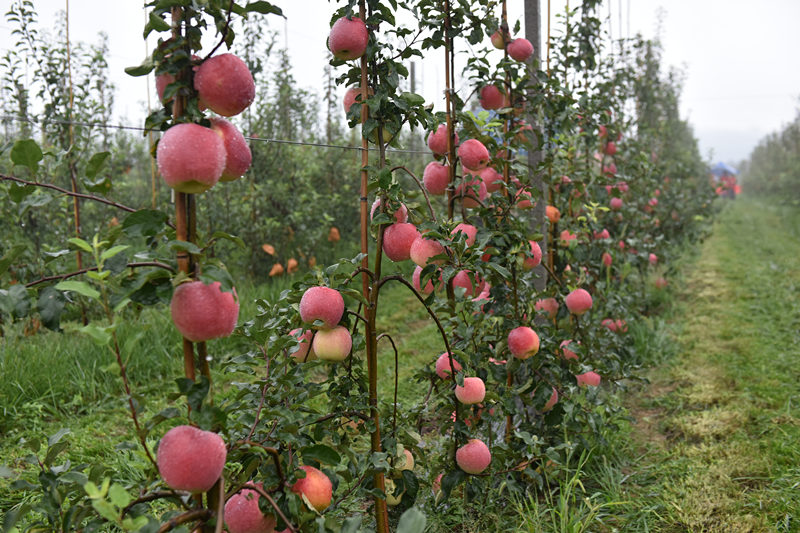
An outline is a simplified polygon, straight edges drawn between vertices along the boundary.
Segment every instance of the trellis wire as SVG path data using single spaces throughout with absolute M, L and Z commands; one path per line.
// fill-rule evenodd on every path
M 33 124 L 55 124 L 105 128 L 146 132 L 159 132 L 162 130 L 117 124 L 108 124 L 97 122 L 87 122 L 71 121 L 52 119 L 34 119 L 22 117 L 4 115 L 0 115 L 0 121 L 8 121 L 25 122 Z M 340 145 L 287 140 L 281 139 L 274 139 L 244 136 L 247 140 L 267 143 L 342 149 L 362 151 L 364 148 L 358 146 Z M 387 148 L 387 151 L 395 153 L 424 154 L 430 154 L 430 151 Z M 379 151 L 378 148 L 368 148 L 369 151 Z

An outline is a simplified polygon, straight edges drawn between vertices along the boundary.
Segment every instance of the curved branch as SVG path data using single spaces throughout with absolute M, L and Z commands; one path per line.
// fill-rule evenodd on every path
M 122 509 L 121 515 L 124 516 L 136 505 L 160 499 L 174 498 L 182 505 L 186 508 L 181 495 L 173 491 L 157 491 L 146 495 L 145 495 L 132 501 L 132 502 Z
M 437 220 L 427 191 L 415 174 L 410 171 L 407 167 L 403 165 L 392 167 L 391 172 L 395 172 L 397 170 L 404 170 L 407 174 L 413 178 L 422 192 L 424 196 L 430 212 L 432 220 L 437 223 Z
M 165 523 L 158 529 L 158 533 L 164 533 L 173 529 L 179 525 L 197 520 L 200 521 L 206 521 L 212 517 L 213 513 L 210 509 L 196 509 L 194 510 L 188 511 L 172 519 Z
M 5 181 L 12 181 L 27 186 L 32 186 L 50 189 L 57 191 L 65 195 L 84 199 L 94 201 L 108 205 L 130 213 L 134 213 L 138 210 L 120 203 L 98 196 L 74 192 L 57 186 L 52 184 L 26 180 L 12 176 L 0 174 L 0 180 Z M 174 225 L 167 220 L 167 225 L 174 229 Z
M 204 61 L 210 58 L 224 43 L 227 36 L 230 25 L 233 5 L 235 0 L 230 0 L 228 8 L 228 13 L 225 25 L 222 32 L 222 35 L 219 42 L 217 44 L 207 55 L 203 60 Z
M 273 459 L 278 475 L 281 480 L 281 486 L 285 486 L 286 482 L 286 479 L 280 463 L 280 454 L 276 448 L 265 446 L 257 442 L 250 440 L 240 440 L 236 441 L 235 445 L 247 445 L 261 449 L 268 453 Z
M 424 299 L 414 287 L 411 283 L 406 280 L 400 275 L 391 275 L 385 277 L 380 280 L 377 286 L 379 288 L 385 283 L 389 281 L 398 281 L 407 286 L 425 308 L 436 324 L 442 337 L 447 352 L 451 353 L 448 339 L 444 329 L 440 321 L 436 315 L 425 303 Z
M 352 315 L 366 324 L 367 323 L 367 319 L 362 315 L 356 312 L 351 311 L 346 309 L 346 313 Z
M 261 487 L 251 484 L 246 484 L 243 488 L 255 491 L 266 499 L 280 517 L 286 524 L 291 533 L 297 533 L 297 530 L 287 518 L 284 514 L 273 498 Z
M 392 436 L 395 437 L 396 432 L 397 410 L 397 400 L 399 384 L 399 357 L 397 348 L 394 341 L 390 335 L 386 333 L 382 333 L 376 338 L 376 343 L 385 337 L 390 341 L 394 352 L 395 366 L 395 373 L 394 396 L 393 409 L 392 432 Z
M 73 277 L 85 274 L 91 271 L 97 271 L 97 267 L 92 267 L 69 273 L 45 277 L 25 284 L 26 287 L 32 287 L 45 282 L 67 279 Z M 163 268 L 173 273 L 175 272 L 174 268 L 164 263 L 154 261 L 152 262 L 142 262 L 128 263 L 125 268 L 156 267 Z

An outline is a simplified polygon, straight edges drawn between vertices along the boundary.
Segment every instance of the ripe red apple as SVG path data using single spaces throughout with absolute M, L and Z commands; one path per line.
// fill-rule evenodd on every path
M 212 129 L 222 138 L 226 154 L 225 167 L 219 181 L 233 181 L 243 176 L 250 167 L 252 160 L 252 155 L 249 147 L 242 133 L 231 123 L 223 118 L 213 117 L 210 120 Z
M 426 189 L 430 194 L 437 195 L 441 195 L 445 193 L 449 182 L 449 173 L 450 169 L 449 165 L 445 165 L 437 161 L 433 161 L 428 164 L 424 170 L 423 175 L 423 183 Z
M 233 54 L 227 53 L 206 59 L 196 70 L 194 77 L 194 87 L 198 94 L 199 100 L 212 111 L 223 116 L 234 116 L 245 110 L 253 102 L 255 95 L 255 84 L 252 76 L 245 62 Z
M 517 61 L 524 62 L 528 60 L 533 53 L 533 45 L 526 39 L 522 38 L 518 38 L 511 41 L 507 46 L 508 55 Z
M 327 508 L 331 503 L 333 490 L 331 481 L 323 472 L 318 469 L 311 466 L 299 466 L 306 473 L 305 477 L 297 480 L 291 489 L 294 493 L 298 494 L 304 499 L 305 503 L 318 512 L 320 512 Z
M 569 293 L 565 300 L 566 305 L 570 312 L 576 315 L 581 315 L 588 311 L 592 306 L 592 296 L 584 289 L 579 288 Z
M 209 491 L 219 478 L 225 465 L 227 450 L 223 439 L 216 433 L 201 430 L 193 426 L 181 425 L 171 429 L 163 436 L 158 445 L 156 461 L 160 475 L 168 486 L 176 490 L 198 493 Z
M 487 167 L 478 173 L 486 186 L 487 192 L 491 193 L 500 190 L 504 184 L 504 176 L 491 167 Z
M 421 275 L 422 269 L 420 266 L 416 266 L 412 275 L 412 280 L 414 288 L 419 292 L 425 294 L 430 294 L 434 289 L 434 285 L 430 279 L 426 284 L 424 290 L 420 287 L 421 279 Z
M 465 179 L 460 185 L 456 187 L 454 193 L 455 197 L 462 199 L 463 206 L 466 208 L 474 208 L 480 205 L 477 201 L 484 202 L 488 196 L 485 183 L 479 178 L 468 179 L 465 176 Z M 474 189 L 477 185 L 478 190 L 477 195 Z
M 539 299 L 534 305 L 535 310 L 540 311 L 545 311 L 549 319 L 553 320 L 557 316 L 559 305 L 555 298 L 546 298 L 544 299 Z
M 405 223 L 408 219 L 408 210 L 406 206 L 401 204 L 400 208 L 395 211 L 394 216 L 396 222 Z M 381 199 L 377 197 L 371 207 L 370 214 L 370 218 L 372 219 L 376 210 L 381 204 Z
M 656 254 L 652 253 L 650 253 L 648 258 L 650 265 L 656 265 L 658 261 L 658 258 Z
M 460 287 L 465 289 L 464 297 L 474 297 L 480 293 L 486 283 L 478 281 L 477 286 L 473 286 L 472 279 L 468 270 L 461 270 L 452 279 L 454 288 Z
M 412 261 L 417 265 L 424 268 L 429 262 L 431 258 L 445 253 L 444 247 L 438 242 L 431 239 L 427 239 L 420 235 L 412 244 L 409 254 Z M 435 264 L 441 264 L 443 260 L 436 260 Z
M 488 151 L 483 143 L 475 139 L 469 139 L 460 144 L 458 151 L 458 155 L 463 166 L 468 169 L 474 171 L 479 171 L 483 169 L 488 165 L 490 158 Z
M 443 352 L 438 358 L 435 364 L 435 373 L 442 379 L 448 379 L 451 374 L 450 360 L 452 360 L 452 366 L 455 371 L 458 372 L 463 368 L 461 366 L 455 358 L 449 356 L 448 352 Z
M 360 58 L 366 51 L 369 38 L 369 34 L 365 24 L 359 17 L 353 17 L 349 19 L 346 17 L 342 17 L 335 22 L 331 29 L 328 40 L 328 46 L 336 59 L 343 60 L 351 60 Z
M 591 371 L 576 376 L 577 384 L 580 386 L 591 386 L 595 387 L 599 386 L 601 380 L 601 376 L 595 372 Z
M 494 110 L 503 108 L 508 106 L 508 101 L 506 96 L 496 85 L 486 85 L 481 88 L 479 94 L 480 106 L 487 110 Z
M 553 224 L 557 223 L 560 219 L 561 214 L 559 210 L 555 206 L 547 205 L 545 209 L 545 214 L 549 221 Z
M 655 280 L 654 284 L 656 288 L 661 289 L 667 288 L 668 282 L 664 277 L 659 277 L 659 278 Z
M 218 182 L 225 168 L 226 160 L 226 153 L 223 140 L 211 129 L 192 123 L 181 123 L 173 126 L 164 133 L 159 141 L 156 156 L 158 168 L 167 185 L 179 192 L 194 194 L 206 191 Z
M 320 286 L 308 288 L 304 293 L 299 304 L 299 309 L 301 320 L 306 323 L 311 324 L 316 320 L 320 320 L 324 323 L 323 328 L 330 329 L 337 325 L 341 319 L 344 312 L 344 302 L 342 296 L 337 290 L 328 287 Z
M 532 328 L 524 326 L 520 326 L 511 330 L 508 335 L 508 347 L 513 356 L 519 359 L 526 359 L 534 355 L 539 351 L 540 341 L 538 336 Z
M 485 397 L 485 385 L 482 379 L 478 377 L 465 377 L 463 387 L 458 385 L 456 386 L 455 393 L 457 399 L 462 403 L 468 405 L 476 404 L 482 402 Z
M 598 240 L 602 239 L 606 239 L 610 238 L 610 234 L 608 230 L 607 229 L 603 229 L 602 231 L 593 233 L 594 238 Z
M 616 144 L 612 141 L 607 143 L 604 148 L 604 153 L 607 155 L 612 156 L 616 154 L 617 150 Z
M 614 211 L 617 211 L 621 209 L 623 205 L 623 201 L 620 197 L 615 197 L 610 199 L 610 209 Z
M 542 412 L 547 412 L 553 408 L 558 401 L 558 393 L 555 387 L 553 387 L 551 396 L 542 409 Z
M 468 443 L 458 449 L 456 453 L 456 461 L 458 466 L 465 472 L 469 474 L 478 474 L 484 471 L 489 465 L 491 461 L 491 454 L 487 446 L 481 440 L 475 439 L 470 439 Z
M 466 236 L 466 245 L 471 246 L 475 243 L 477 235 L 477 228 L 471 224 L 463 223 L 459 223 L 453 230 L 451 233 L 455 238 L 459 233 L 464 233 Z
M 428 137 L 427 142 L 429 148 L 435 155 L 445 155 L 448 151 L 448 130 L 446 124 L 440 124 L 435 132 L 431 132 Z M 459 142 L 458 133 L 454 133 L 454 146 L 458 146 Z
M 577 241 L 577 234 L 573 233 L 568 230 L 563 230 L 559 236 L 559 244 L 563 247 L 568 247 L 572 241 Z
M 274 533 L 277 521 L 273 515 L 264 515 L 261 511 L 258 504 L 260 495 L 257 491 L 249 489 L 242 489 L 239 493 L 235 494 L 226 502 L 224 510 L 224 518 L 228 533 Z M 259 488 L 263 488 L 263 483 L 255 483 Z
M 290 354 L 297 362 L 311 361 L 317 359 L 315 352 L 311 347 L 310 342 L 313 336 L 313 332 L 310 330 L 302 330 L 301 328 L 297 328 L 290 331 L 290 334 L 298 340 L 298 350 Z
M 560 343 L 560 348 L 564 359 L 568 360 L 572 359 L 573 360 L 578 360 L 577 354 L 573 351 L 569 349 L 570 344 L 574 341 L 570 340 L 565 340 Z M 580 344 L 580 342 L 577 343 Z
M 357 103 L 357 100 L 361 94 L 361 88 L 357 86 L 355 87 L 347 88 L 343 101 L 343 106 L 346 115 L 350 110 L 353 104 Z M 367 95 L 370 96 L 374 94 L 374 91 L 368 87 Z M 360 100 L 358 103 L 361 104 Z
M 214 282 L 208 285 L 200 281 L 192 281 L 178 286 L 173 293 L 170 306 L 172 320 L 182 336 L 193 342 L 202 342 L 213 339 L 228 336 L 233 332 L 238 318 L 239 306 L 238 299 L 235 292 L 222 292 L 220 282 Z
M 352 345 L 352 339 L 349 330 L 343 326 L 338 326 L 331 329 L 321 329 L 316 332 L 313 339 L 312 348 L 318 358 L 322 360 L 333 361 L 341 361 L 345 359 L 351 351 Z
M 416 227 L 410 223 L 394 223 L 385 228 L 382 247 L 383 251 L 389 259 L 395 262 L 402 261 L 410 259 L 410 251 L 413 243 L 420 235 Z
M 609 252 L 604 252 L 602 256 L 602 262 L 604 266 L 609 267 L 612 265 L 613 258 L 612 257 Z
M 530 270 L 536 267 L 541 263 L 542 255 L 542 251 L 540 245 L 535 241 L 531 240 L 529 242 L 531 250 L 530 251 L 531 257 L 526 257 L 523 262 L 523 268 L 526 270 Z

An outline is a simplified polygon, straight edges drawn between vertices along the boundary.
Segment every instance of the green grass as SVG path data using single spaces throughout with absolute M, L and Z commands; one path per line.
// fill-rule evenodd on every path
M 800 527 L 800 409 L 797 382 L 800 359 L 800 213 L 796 208 L 778 207 L 766 201 L 743 197 L 726 208 L 681 287 L 672 327 L 680 354 L 650 373 L 651 385 L 629 395 L 628 402 L 635 421 L 627 436 L 616 436 L 617 444 L 625 448 L 613 458 L 626 477 L 605 487 L 606 492 L 632 502 L 606 523 L 610 530 L 675 532 L 692 531 L 716 532 L 799 531 Z M 603 480 L 603 475 L 595 471 L 591 477 Z

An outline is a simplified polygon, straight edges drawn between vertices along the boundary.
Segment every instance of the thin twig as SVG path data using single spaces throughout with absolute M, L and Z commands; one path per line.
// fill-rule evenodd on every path
M 270 504 L 282 520 L 286 523 L 287 527 L 292 533 L 296 533 L 297 530 L 283 513 L 282 511 L 273 498 L 261 487 L 251 484 L 246 484 L 243 488 L 255 491 L 266 499 Z
M 426 189 L 421 182 L 414 173 L 410 171 L 407 167 L 403 165 L 392 167 L 391 171 L 392 173 L 398 170 L 404 170 L 417 184 L 424 196 L 430 212 L 432 220 L 437 223 L 437 219 L 434 210 L 430 201 L 428 193 Z
M 171 519 L 165 523 L 158 529 L 158 533 L 164 533 L 173 529 L 179 525 L 197 520 L 198 521 L 206 521 L 213 516 L 213 511 L 206 509 L 193 509 L 195 510 L 188 511 Z
M 376 342 L 379 342 L 381 338 L 387 338 L 390 342 L 394 351 L 395 369 L 394 397 L 393 406 L 392 435 L 394 439 L 396 433 L 397 411 L 397 400 L 399 384 L 399 357 L 397 348 L 394 341 L 390 335 L 386 333 L 382 333 L 377 337 Z
M 27 283 L 25 287 L 32 287 L 39 284 L 51 281 L 60 280 L 85 274 L 91 271 L 97 271 L 97 267 L 92 267 L 69 273 L 45 277 L 32 282 Z M 170 266 L 166 264 L 158 262 L 138 262 L 134 263 L 128 263 L 125 268 L 157 267 L 162 268 L 174 273 L 174 269 Z
M 222 35 L 219 42 L 217 44 L 207 55 L 204 59 L 204 61 L 210 58 L 224 43 L 228 33 L 230 25 L 233 5 L 235 0 L 230 0 L 228 9 L 228 13 L 225 25 L 222 32 Z

